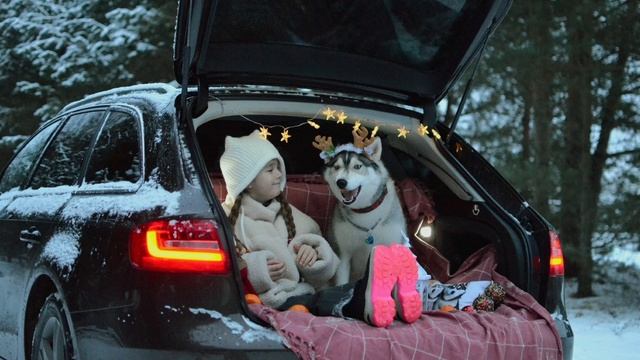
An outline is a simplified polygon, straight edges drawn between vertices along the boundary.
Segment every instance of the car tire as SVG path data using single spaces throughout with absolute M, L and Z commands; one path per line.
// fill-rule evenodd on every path
M 31 360 L 65 360 L 72 359 L 74 352 L 70 334 L 70 330 L 62 303 L 55 294 L 51 294 L 46 299 L 39 313 L 38 320 L 33 334 L 31 356 Z

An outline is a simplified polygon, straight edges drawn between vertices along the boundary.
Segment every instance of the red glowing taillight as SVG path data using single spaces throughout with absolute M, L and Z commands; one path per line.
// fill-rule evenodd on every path
M 560 239 L 557 233 L 553 231 L 549 231 L 550 241 L 550 259 L 549 263 L 550 265 L 549 276 L 555 277 L 560 276 L 564 276 L 564 262 L 562 248 Z
M 213 220 L 192 219 L 188 220 L 160 220 L 147 223 L 134 229 L 130 237 L 130 260 L 135 267 L 143 270 L 175 272 L 203 272 L 224 273 L 228 272 L 228 256 L 221 246 L 217 224 Z

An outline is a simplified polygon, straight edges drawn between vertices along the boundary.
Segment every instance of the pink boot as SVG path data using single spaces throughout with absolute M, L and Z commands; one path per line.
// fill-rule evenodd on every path
M 365 305 L 364 312 L 365 320 L 376 327 L 387 327 L 393 322 L 396 311 L 394 299 L 390 296 L 397 279 L 395 267 L 397 266 L 395 256 L 395 252 L 391 247 L 379 245 L 372 248 L 366 275 L 367 283 L 365 293 Z
M 421 316 L 422 310 L 422 299 L 421 294 L 417 291 L 416 286 L 418 278 L 418 266 L 414 254 L 406 246 L 395 244 L 390 246 L 393 250 L 394 266 L 397 276 L 397 283 L 394 289 L 393 294 L 396 301 L 397 310 L 400 318 L 407 323 L 413 323 Z

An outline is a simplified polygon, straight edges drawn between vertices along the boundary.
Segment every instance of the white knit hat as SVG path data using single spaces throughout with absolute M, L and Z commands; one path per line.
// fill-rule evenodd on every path
M 286 183 L 286 175 L 284 162 L 281 156 L 275 147 L 271 142 L 260 137 L 259 132 L 256 130 L 249 135 L 241 137 L 235 137 L 227 136 L 225 139 L 225 150 L 220 159 L 220 168 L 226 184 L 227 194 L 226 202 L 233 203 L 239 194 L 243 192 L 256 177 L 266 164 L 273 159 L 277 159 L 280 164 L 280 170 L 282 174 L 280 186 L 280 190 L 283 191 Z

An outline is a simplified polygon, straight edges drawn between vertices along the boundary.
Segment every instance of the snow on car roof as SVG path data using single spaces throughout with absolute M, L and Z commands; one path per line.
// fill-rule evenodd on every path
M 71 103 L 64 107 L 59 113 L 63 113 L 72 109 L 94 102 L 108 100 L 113 102 L 117 102 L 119 98 L 133 98 L 142 98 L 148 101 L 158 113 L 164 113 L 170 111 L 175 111 L 174 104 L 174 99 L 180 94 L 180 89 L 168 84 L 162 83 L 152 83 L 148 84 L 141 84 L 116 88 L 88 95 L 82 99 Z

